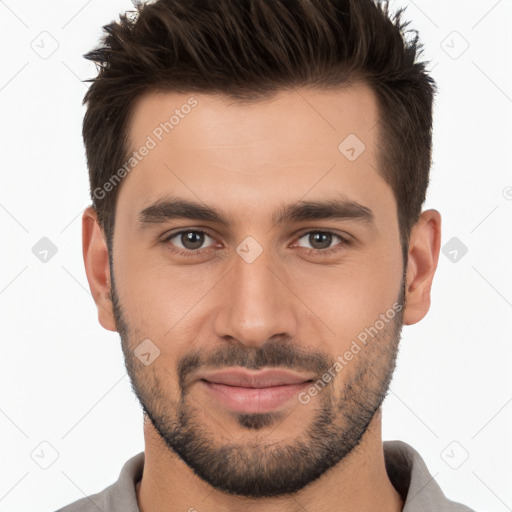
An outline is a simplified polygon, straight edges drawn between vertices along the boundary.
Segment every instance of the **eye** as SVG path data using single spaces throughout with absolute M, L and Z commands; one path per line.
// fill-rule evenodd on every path
M 327 231 L 311 231 L 301 236 L 297 241 L 297 245 L 313 251 L 329 252 L 332 250 L 336 250 L 336 245 L 341 245 L 350 245 L 350 241 L 334 233 Z M 338 242 L 334 247 L 330 244 L 337 241 Z
M 203 248 L 204 243 L 210 241 L 210 243 L 215 240 L 205 232 L 198 230 L 186 230 L 174 233 L 165 238 L 164 242 L 168 242 L 180 249 L 184 249 L 187 251 L 196 251 Z

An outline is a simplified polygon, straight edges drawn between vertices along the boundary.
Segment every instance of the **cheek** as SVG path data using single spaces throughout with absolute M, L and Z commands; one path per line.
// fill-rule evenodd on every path
M 154 340 L 164 352 L 170 346 L 174 352 L 179 352 L 182 345 L 190 349 L 190 344 L 184 340 L 194 317 L 201 311 L 201 303 L 212 291 L 212 287 L 223 275 L 219 270 L 208 270 L 203 266 L 188 265 L 184 266 L 173 266 L 161 256 L 155 257 L 147 250 L 126 252 L 127 248 L 121 242 L 116 249 L 118 254 L 123 254 L 115 263 L 116 286 L 125 318 L 134 336 L 143 339 L 148 338 Z
M 230 298 L 225 289 L 231 279 L 222 280 L 230 265 L 230 261 L 173 266 L 160 250 L 139 248 L 120 238 L 115 245 L 114 268 L 119 297 L 127 321 L 134 335 L 142 340 L 148 338 L 158 343 L 166 359 L 197 349 L 212 339 L 212 318 L 218 309 L 229 305 Z M 275 282 L 283 291 L 283 306 L 292 310 L 298 323 L 297 338 L 316 340 L 317 347 L 333 344 L 331 352 L 338 352 L 364 329 L 372 324 L 394 304 L 400 291 L 401 267 L 401 252 L 392 239 L 382 239 L 363 249 L 351 251 L 334 264 L 315 264 L 303 261 L 275 262 L 275 270 L 287 286 L 283 288 L 281 282 Z
M 402 271 L 401 261 L 388 252 L 388 257 L 381 257 L 373 251 L 368 251 L 364 254 L 360 252 L 349 257 L 341 264 L 335 267 L 310 265 L 306 271 L 296 272 L 290 277 L 292 283 L 291 287 L 318 318 L 317 324 L 336 345 L 343 344 L 351 340 L 367 327 L 373 325 L 380 315 L 391 309 L 399 296 Z

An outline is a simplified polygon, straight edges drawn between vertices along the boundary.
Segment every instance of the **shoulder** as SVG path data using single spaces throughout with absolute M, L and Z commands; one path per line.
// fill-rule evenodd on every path
M 139 512 L 136 495 L 135 486 L 142 476 L 144 461 L 144 452 L 141 452 L 126 461 L 120 472 L 118 480 L 100 492 L 80 499 L 64 507 L 57 510 L 56 512 L 98 512 L 99 509 L 103 512 Z
M 462 504 L 450 500 L 446 497 L 430 472 L 420 454 L 411 446 L 401 441 L 384 441 L 384 449 L 386 468 L 389 478 L 404 500 L 403 512 L 425 512 L 433 510 L 437 512 L 475 512 L 474 510 Z
M 108 496 L 112 491 L 112 487 L 116 485 L 114 484 L 110 486 L 98 493 L 85 497 L 65 506 L 55 512 L 97 512 L 100 510 L 106 512 L 110 512 L 110 508 L 107 508 Z

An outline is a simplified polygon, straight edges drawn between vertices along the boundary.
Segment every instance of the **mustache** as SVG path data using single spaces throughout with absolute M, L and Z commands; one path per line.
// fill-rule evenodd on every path
M 181 389 L 185 389 L 196 372 L 201 368 L 218 369 L 229 367 L 241 367 L 251 370 L 257 370 L 263 368 L 285 368 L 290 370 L 315 373 L 321 377 L 335 362 L 328 356 L 318 351 L 313 351 L 293 343 L 276 340 L 271 340 L 256 348 L 248 348 L 238 345 L 230 345 L 218 348 L 207 354 L 203 349 L 192 352 L 186 355 L 179 361 L 177 369 L 178 377 Z

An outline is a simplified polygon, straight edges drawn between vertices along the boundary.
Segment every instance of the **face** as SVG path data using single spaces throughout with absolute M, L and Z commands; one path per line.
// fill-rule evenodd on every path
M 376 100 L 369 88 L 358 86 L 336 91 L 284 91 L 270 100 L 245 105 L 213 95 L 150 94 L 137 101 L 131 123 L 130 142 L 132 150 L 152 146 L 123 181 L 119 192 L 110 267 L 114 315 L 132 385 L 144 411 L 168 448 L 178 454 L 198 475 L 217 489 L 242 496 L 269 497 L 297 491 L 346 458 L 362 439 L 384 399 L 393 371 L 403 319 L 405 281 L 394 193 L 378 172 L 378 117 Z M 177 116 L 167 134 L 161 125 L 175 112 Z

